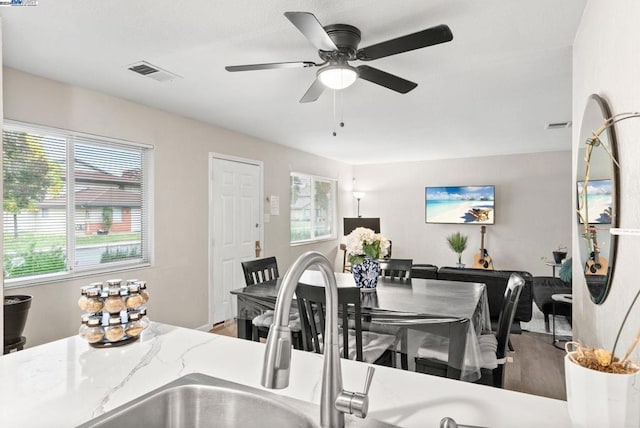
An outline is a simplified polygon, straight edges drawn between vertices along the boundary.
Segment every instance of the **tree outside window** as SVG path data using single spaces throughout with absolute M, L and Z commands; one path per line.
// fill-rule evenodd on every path
M 18 223 L 18 215 L 24 210 L 36 210 L 38 203 L 43 201 L 47 195 L 57 196 L 62 188 L 62 171 L 59 165 L 48 158 L 40 142 L 35 138 L 25 133 L 13 133 L 5 136 L 3 143 L 3 208 L 5 212 L 12 214 L 13 220 L 13 236 L 17 239 L 19 234 Z
M 291 198 L 290 213 L 291 243 L 300 243 L 326 239 L 335 238 L 336 186 L 335 180 L 297 173 L 291 173 Z
M 150 198 L 147 169 L 152 157 L 151 147 L 132 143 L 39 126 L 6 121 L 3 131 L 3 203 L 4 219 L 3 266 L 6 286 L 27 285 L 95 271 L 106 272 L 148 263 L 150 259 L 149 231 L 147 219 Z

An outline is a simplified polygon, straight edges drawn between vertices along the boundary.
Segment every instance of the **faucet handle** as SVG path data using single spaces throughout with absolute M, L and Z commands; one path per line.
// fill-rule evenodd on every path
M 352 392 L 344 390 L 340 392 L 336 400 L 335 406 L 340 412 L 344 413 L 353 414 L 361 419 L 367 417 L 369 400 L 368 394 L 375 371 L 375 367 L 369 366 L 367 372 L 365 380 L 364 393 Z
M 363 393 L 364 395 L 368 395 L 369 391 L 375 371 L 375 369 L 373 366 L 369 366 L 366 373 L 364 390 Z

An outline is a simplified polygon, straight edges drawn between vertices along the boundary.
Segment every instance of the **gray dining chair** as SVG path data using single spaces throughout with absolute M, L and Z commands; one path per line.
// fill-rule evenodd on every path
M 500 388 L 504 387 L 504 367 L 508 346 L 509 337 L 514 316 L 525 281 L 519 274 L 512 274 L 509 279 L 505 296 L 499 318 L 498 329 L 495 335 L 493 333 L 480 335 L 478 338 L 481 356 L 481 378 L 475 382 Z M 428 334 L 419 349 L 415 359 L 417 372 L 452 377 L 457 374 L 451 375 L 450 367 L 462 367 L 462 362 L 459 350 L 450 349 L 450 340 L 442 335 Z M 455 363 L 450 358 L 459 358 Z

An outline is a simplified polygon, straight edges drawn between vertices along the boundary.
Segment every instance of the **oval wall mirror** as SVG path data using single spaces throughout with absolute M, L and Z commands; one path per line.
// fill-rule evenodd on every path
M 589 97 L 584 113 L 580 133 L 578 150 L 576 187 L 578 208 L 577 212 L 579 250 L 584 276 L 593 303 L 600 304 L 604 302 L 608 293 L 612 279 L 615 264 L 617 237 L 610 234 L 610 229 L 618 226 L 619 198 L 619 187 L 618 169 L 611 158 L 617 159 L 617 147 L 614 127 L 609 127 L 594 140 L 594 131 L 601 127 L 606 119 L 611 118 L 611 112 L 605 100 L 594 94 Z

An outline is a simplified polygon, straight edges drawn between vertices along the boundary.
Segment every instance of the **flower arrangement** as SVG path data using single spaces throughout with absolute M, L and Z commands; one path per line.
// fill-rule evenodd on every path
M 390 244 L 388 240 L 381 234 L 376 234 L 373 230 L 362 227 L 358 227 L 351 232 L 347 237 L 346 248 L 349 262 L 353 265 L 358 265 L 362 263 L 365 258 L 370 258 L 376 260 L 381 258 L 387 255 Z

